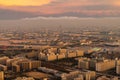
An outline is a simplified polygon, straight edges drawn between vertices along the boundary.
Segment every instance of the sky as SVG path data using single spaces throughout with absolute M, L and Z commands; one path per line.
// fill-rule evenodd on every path
M 63 16 L 67 16 L 82 17 L 120 17 L 120 0 L 0 0 L 0 19 L 16 19 L 30 17 L 44 16 L 48 17 L 49 15 L 49 17 L 54 16 L 56 17 L 61 16 L 59 17 Z

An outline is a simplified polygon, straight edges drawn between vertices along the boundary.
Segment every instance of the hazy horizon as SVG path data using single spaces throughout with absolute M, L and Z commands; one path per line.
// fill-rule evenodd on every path
M 77 1 L 71 0 L 0 0 L 0 26 L 1 30 L 7 30 L 5 29 L 12 30 L 37 30 L 45 28 L 43 29 L 59 30 L 60 25 L 61 26 L 63 30 L 81 30 L 85 29 L 94 30 L 119 30 L 120 24 L 120 1 L 118 0 L 104 0 L 100 1 L 94 0 L 75 0 Z
M 48 28 L 49 29 L 55 29 L 55 30 L 59 29 L 60 25 L 61 27 L 61 28 L 70 30 L 72 29 L 76 29 L 76 30 L 78 29 L 83 30 L 81 29 L 97 30 L 119 30 L 120 28 L 119 29 L 120 25 L 120 18 L 86 18 L 70 17 L 37 17 L 33 18 L 28 18 L 17 20 L 0 20 L 0 28 L 3 29 L 9 29 L 10 31 L 10 29 L 14 30 L 12 29 L 23 30 L 35 30 Z

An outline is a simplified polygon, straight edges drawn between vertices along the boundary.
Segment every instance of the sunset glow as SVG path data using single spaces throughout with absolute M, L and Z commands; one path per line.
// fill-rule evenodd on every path
M 110 16 L 114 17 L 115 16 L 119 16 L 120 12 L 120 0 L 0 0 L 0 9 L 14 11 L 23 12 L 27 13 L 34 14 L 42 16 L 55 16 L 53 15 L 62 16 L 79 16 L 77 17 L 82 16 L 88 16 L 92 17 L 97 16 Z
M 0 5 L 7 6 L 39 6 L 50 3 L 50 0 L 0 0 Z

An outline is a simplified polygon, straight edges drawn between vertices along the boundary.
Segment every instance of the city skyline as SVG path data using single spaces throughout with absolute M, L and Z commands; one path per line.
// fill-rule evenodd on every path
M 0 0 L 0 80 L 120 80 L 120 0 Z

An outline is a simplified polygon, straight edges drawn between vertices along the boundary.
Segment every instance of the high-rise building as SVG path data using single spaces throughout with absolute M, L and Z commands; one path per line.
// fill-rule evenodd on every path
M 2 70 L 0 73 L 0 80 L 4 80 L 4 72 Z
M 120 65 L 117 65 L 116 68 L 116 73 L 119 74 L 120 74 Z

